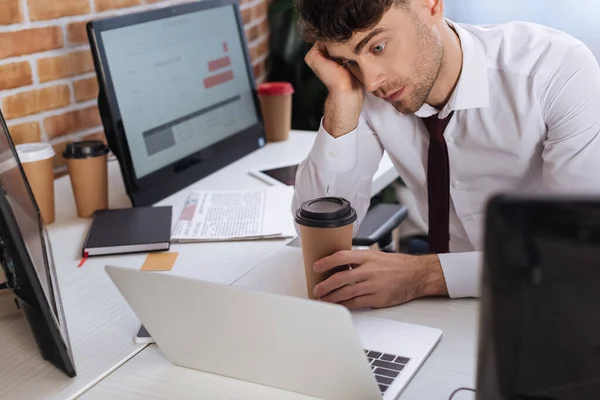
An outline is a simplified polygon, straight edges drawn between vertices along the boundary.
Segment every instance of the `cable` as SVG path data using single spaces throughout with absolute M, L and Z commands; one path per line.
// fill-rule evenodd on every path
M 451 395 L 450 394 L 449 400 L 452 400 L 456 394 L 462 391 L 469 391 L 475 393 L 476 393 L 476 390 L 471 388 L 464 387 L 456 389 Z

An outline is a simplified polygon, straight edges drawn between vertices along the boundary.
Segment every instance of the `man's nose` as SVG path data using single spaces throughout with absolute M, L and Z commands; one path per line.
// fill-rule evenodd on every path
M 363 84 L 365 88 L 369 93 L 373 93 L 383 85 L 385 81 L 385 74 L 379 68 L 371 66 L 367 66 L 362 70 L 363 80 Z

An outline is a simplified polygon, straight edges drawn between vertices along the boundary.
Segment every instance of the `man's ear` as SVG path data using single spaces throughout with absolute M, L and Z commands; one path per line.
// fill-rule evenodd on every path
M 434 24 L 443 18 L 444 8 L 444 0 L 412 0 L 416 2 L 415 4 L 427 22 L 431 22 Z

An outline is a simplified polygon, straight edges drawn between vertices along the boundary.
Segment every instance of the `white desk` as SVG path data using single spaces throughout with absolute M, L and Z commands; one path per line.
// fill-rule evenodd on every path
M 475 366 L 478 313 L 478 301 L 472 300 L 425 299 L 397 307 L 369 312 L 391 319 L 440 328 L 445 332 L 441 341 L 401 395 L 399 400 L 447 400 L 453 390 L 459 387 L 475 387 Z M 310 397 L 212 375 L 172 365 L 154 344 L 146 349 L 86 393 L 82 399 L 133 399 L 158 398 L 181 399 L 196 398 L 209 399 L 279 399 L 284 400 L 313 399 Z M 306 297 L 301 249 L 287 246 L 261 263 L 233 284 L 245 288 L 301 297 Z M 453 400 L 472 399 L 474 394 L 463 392 Z
M 84 392 L 135 355 L 146 346 L 134 344 L 133 338 L 138 321 L 102 268 L 108 263 L 139 269 L 146 255 L 90 258 L 82 268 L 77 267 L 83 242 L 90 220 L 77 218 L 69 178 L 64 176 L 56 181 L 56 222 L 48 227 L 53 249 L 59 283 L 78 375 L 75 379 L 70 379 L 41 358 L 27 326 L 20 314 L 16 313 L 0 319 L 0 341 L 3 351 L 0 366 L 0 383 L 3 398 L 18 399 L 62 399 L 75 397 Z M 281 240 L 173 245 L 171 250 L 180 253 L 172 273 L 230 284 L 288 242 Z M 298 162 L 306 156 L 316 135 L 309 132 L 292 132 L 289 141 L 269 145 L 236 162 L 163 201 L 158 205 L 172 205 L 174 221 L 179 215 L 190 189 L 248 189 L 265 187 L 265 183 L 248 175 L 246 171 L 266 164 L 288 162 Z M 110 208 L 129 207 L 130 203 L 126 195 L 117 162 L 110 162 L 109 167 Z M 388 157 L 384 157 L 373 183 L 374 194 L 389 184 L 398 176 Z

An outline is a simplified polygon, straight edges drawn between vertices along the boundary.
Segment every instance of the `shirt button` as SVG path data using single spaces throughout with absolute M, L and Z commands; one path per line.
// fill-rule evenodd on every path
M 452 184 L 453 188 L 456 189 L 460 189 L 461 185 L 462 184 L 458 181 L 454 181 Z
M 330 151 L 329 153 L 330 157 L 335 158 L 337 155 L 338 154 L 334 151 Z
M 454 142 L 453 138 L 449 137 L 447 139 L 447 143 L 450 144 L 452 144 Z

